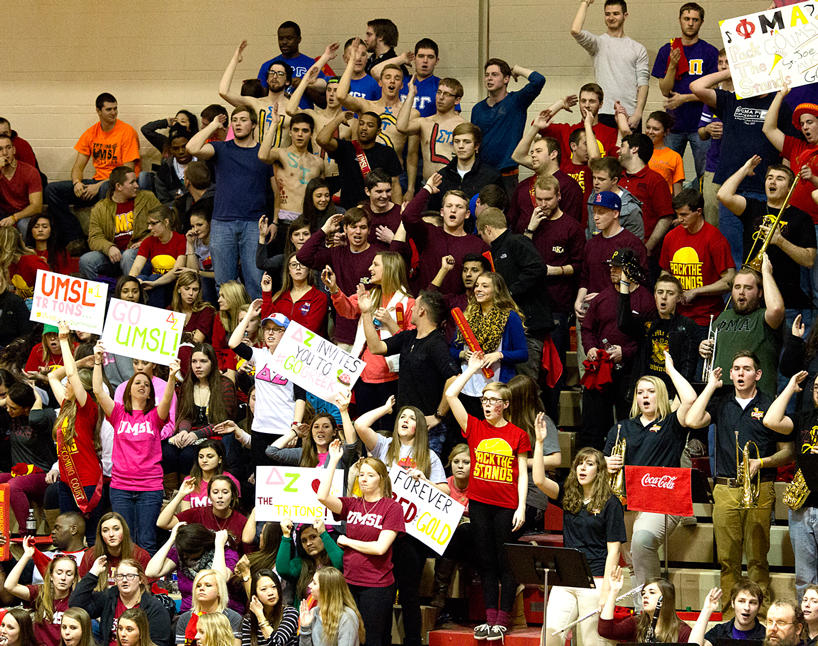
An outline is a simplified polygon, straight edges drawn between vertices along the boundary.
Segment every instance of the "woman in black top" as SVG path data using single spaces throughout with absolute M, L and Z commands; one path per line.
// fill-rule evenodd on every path
M 607 592 L 608 575 L 618 563 L 621 546 L 627 539 L 621 503 L 611 491 L 609 479 L 605 473 L 605 459 L 601 452 L 590 447 L 581 449 L 575 458 L 570 472 L 564 484 L 560 484 L 546 477 L 543 459 L 543 444 L 547 436 L 546 416 L 541 412 L 535 422 L 536 440 L 532 454 L 534 458 L 532 469 L 533 481 L 545 494 L 563 508 L 564 547 L 580 549 L 585 553 L 597 583 L 597 588 L 577 588 L 554 586 L 548 598 L 546 636 L 546 646 L 558 646 L 564 642 L 563 634 L 551 635 L 579 617 L 599 608 L 600 597 Z M 597 617 L 592 617 L 579 624 L 583 643 L 597 643 Z

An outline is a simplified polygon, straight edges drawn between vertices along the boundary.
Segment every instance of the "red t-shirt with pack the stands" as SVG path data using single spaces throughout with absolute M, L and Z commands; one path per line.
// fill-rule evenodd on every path
M 158 237 L 153 235 L 149 236 L 140 243 L 138 256 L 144 257 L 150 261 L 153 274 L 164 274 L 171 270 L 175 265 L 176 261 L 179 256 L 184 256 L 186 251 L 186 238 L 181 234 L 174 231 L 169 241 L 163 244 Z
M 463 434 L 467 441 L 470 451 L 472 469 L 469 481 L 469 500 L 510 509 L 518 508 L 518 496 L 517 483 L 519 475 L 518 454 L 532 451 L 528 434 L 517 426 L 507 422 L 503 427 L 494 427 L 485 420 L 469 416 L 466 430 Z M 486 395 L 490 398 L 498 395 L 490 392 Z

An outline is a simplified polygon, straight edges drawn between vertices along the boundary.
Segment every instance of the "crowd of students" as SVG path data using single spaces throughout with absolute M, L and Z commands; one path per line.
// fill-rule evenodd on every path
M 143 125 L 142 134 L 163 156 L 153 170 L 142 169 L 137 132 L 117 118 L 118 101 L 107 92 L 95 99 L 99 121 L 80 137 L 70 181 L 47 182 L 28 143 L 0 118 L 0 482 L 8 484 L 10 509 L 21 528 L 42 508 L 56 549 L 43 552 L 27 537 L 18 560 L 7 563 L 2 600 L 7 606 L 0 632 L 8 646 L 152 646 L 390 644 L 396 593 L 407 646 L 421 646 L 421 576 L 431 551 L 408 533 L 403 508 L 392 496 L 389 470 L 396 465 L 467 507 L 435 570 L 432 605 L 442 610 L 457 562 L 476 568 L 487 613 L 474 639 L 503 642 L 518 588 L 503 545 L 541 528 L 548 498 L 563 508 L 565 546 L 582 550 L 599 585 L 592 589 L 554 587 L 549 594 L 547 639 L 580 614 L 601 610 L 578 627 L 585 645 L 598 640 L 716 644 L 719 639 L 765 639 L 779 646 L 815 641 L 818 630 L 818 555 L 814 492 L 789 512 L 797 601 L 773 600 L 767 558 L 776 473 L 799 453 L 817 452 L 818 332 L 812 312 L 818 281 L 815 263 L 818 222 L 818 107 L 803 88 L 746 98 L 734 95 L 726 53 L 699 39 L 705 8 L 689 2 L 679 8 L 680 35 L 661 48 L 650 72 L 646 49 L 624 33 L 626 0 L 605 0 L 605 35 L 582 29 L 594 0 L 582 0 L 570 31 L 592 58 L 597 79 L 532 116 L 527 110 L 546 85 L 543 74 L 493 57 L 484 64 L 486 97 L 463 118 L 461 82 L 435 76 L 439 46 L 427 37 L 398 55 L 398 29 L 388 18 L 368 21 L 365 37 L 331 44 L 315 59 L 300 53 L 301 27 L 288 20 L 277 29 L 280 52 L 235 92 L 232 80 L 250 45 L 239 44 L 217 89 L 232 111 L 219 104 Z M 674 586 L 660 577 L 658 546 L 681 518 L 625 509 L 610 484 L 625 466 L 684 467 L 709 454 L 714 487 L 713 524 L 721 576 L 692 628 L 677 617 Z M 182 347 L 168 367 L 112 354 L 94 335 L 28 321 L 36 275 L 41 269 L 109 282 L 113 298 L 170 309 L 184 317 Z M 327 402 L 276 372 L 273 355 L 292 321 L 333 342 L 367 364 L 353 389 Z M 315 493 L 338 524 L 255 521 L 255 467 L 276 464 L 327 469 Z M 572 334 L 582 381 L 582 414 L 571 468 L 563 470 L 558 428 Z M 636 615 L 617 620 L 614 607 L 624 581 L 621 560 L 643 592 Z M 740 470 L 760 479 L 758 500 L 742 510 Z M 664 109 L 644 115 L 650 74 L 659 79 Z M 171 575 L 179 585 L 180 613 L 163 593 Z M 682 159 L 689 142 L 697 175 L 686 184 Z M 579 103 L 579 123 L 554 121 Z M 759 451 L 743 465 L 736 457 L 751 442 Z M 705 630 L 714 611 L 724 611 L 727 623 Z M 337 468 L 343 472 L 343 496 L 331 486 Z M 341 53 L 344 69 L 338 77 L 328 65 Z M 91 206 L 87 232 L 77 215 Z M 520 164 L 535 173 L 520 182 Z M 90 160 L 95 178 L 83 179 Z

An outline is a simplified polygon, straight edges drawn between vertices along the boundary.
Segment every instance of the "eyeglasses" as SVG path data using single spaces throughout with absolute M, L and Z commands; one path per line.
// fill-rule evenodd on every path
M 443 90 L 438 90 L 435 95 L 448 98 L 459 98 L 459 95 L 454 94 Z
M 508 401 L 504 399 L 496 398 L 481 397 L 480 400 L 481 404 L 485 404 L 496 405 Z
M 289 263 L 289 268 L 294 269 L 299 269 L 304 268 L 304 265 L 298 262 L 294 262 L 296 263 Z
M 284 71 L 279 71 L 272 70 L 268 71 L 268 76 L 271 76 L 286 77 L 286 72 Z
M 115 580 L 120 581 L 124 580 L 131 581 L 135 580 L 139 575 L 136 573 L 129 573 L 125 574 L 115 574 Z
M 788 626 L 793 625 L 794 622 L 785 622 L 776 620 L 772 620 L 768 619 L 765 623 L 767 628 L 785 628 Z

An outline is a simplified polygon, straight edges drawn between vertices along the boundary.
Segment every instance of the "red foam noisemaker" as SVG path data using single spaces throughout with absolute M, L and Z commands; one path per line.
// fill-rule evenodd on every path
M 400 329 L 404 328 L 404 304 L 400 302 L 395 305 L 395 315 L 396 321 Z
M 460 308 L 454 308 L 451 313 L 460 333 L 463 337 L 466 344 L 473 353 L 482 352 L 482 348 L 480 346 L 474 333 L 470 327 L 466 319 L 464 314 Z M 489 368 L 482 368 L 482 373 L 486 379 L 491 379 L 494 375 L 493 369 Z

